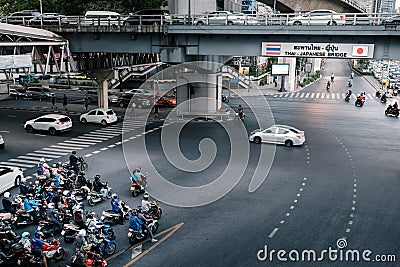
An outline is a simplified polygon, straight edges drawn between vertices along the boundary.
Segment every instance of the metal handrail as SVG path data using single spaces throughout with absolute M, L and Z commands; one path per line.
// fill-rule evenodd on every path
M 313 22 L 318 25 L 323 25 L 327 21 L 331 25 L 338 20 L 337 17 L 344 16 L 344 25 L 384 25 L 386 19 L 399 14 L 391 13 L 337 13 L 330 15 L 330 19 L 327 20 L 328 15 L 321 19 L 307 15 L 307 13 L 273 14 L 261 14 L 253 15 L 236 13 L 220 16 L 216 16 L 208 14 L 175 14 L 167 16 L 161 15 L 138 15 L 120 16 L 113 18 L 93 18 L 89 19 L 83 16 L 60 16 L 57 21 L 52 19 L 53 24 L 49 24 L 42 18 L 33 25 L 31 25 L 31 19 L 22 18 L 18 23 L 12 22 L 8 17 L 1 17 L 2 23 L 20 24 L 18 25 L 46 28 L 44 27 L 63 29 L 77 28 L 82 30 L 86 27 L 116 28 L 120 29 L 122 27 L 155 26 L 188 25 L 198 26 L 221 25 L 225 25 L 232 24 L 238 26 L 272 26 L 276 25 L 289 26 L 293 25 L 293 20 L 301 15 L 301 20 L 307 25 L 313 25 Z M 342 19 L 339 19 L 342 25 Z

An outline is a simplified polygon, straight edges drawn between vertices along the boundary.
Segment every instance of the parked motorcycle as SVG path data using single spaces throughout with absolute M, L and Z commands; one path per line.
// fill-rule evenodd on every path
M 109 186 L 107 182 L 106 182 L 104 187 L 107 189 L 107 194 L 106 198 L 105 198 L 101 192 L 97 192 L 93 191 L 90 192 L 87 197 L 88 201 L 88 204 L 92 206 L 106 199 L 109 199 L 111 198 L 113 191 L 111 187 Z

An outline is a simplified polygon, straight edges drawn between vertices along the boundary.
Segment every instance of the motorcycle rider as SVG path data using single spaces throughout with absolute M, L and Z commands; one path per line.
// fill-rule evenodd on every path
M 329 80 L 326 85 L 326 89 L 329 90 L 330 88 L 330 86 L 331 84 Z
M 137 212 L 134 208 L 131 212 L 129 219 L 129 228 L 141 233 L 142 233 L 142 225 L 140 220 L 137 215 Z
M 243 117 L 243 109 L 241 105 L 239 105 L 237 110 L 238 116 L 241 120 Z
M 86 237 L 86 231 L 85 229 L 81 229 L 75 239 L 73 245 L 76 251 L 80 251 L 82 248 L 83 247 L 87 246 L 88 244 L 85 237 Z
M 76 179 L 76 187 L 79 188 L 85 189 L 87 192 L 88 193 L 90 192 L 90 188 L 86 185 L 88 185 L 88 183 L 85 177 L 85 173 L 84 171 L 80 171 L 78 177 Z
M 46 178 L 50 178 L 50 168 L 48 164 L 46 163 L 44 158 L 41 158 L 37 166 L 37 176 L 41 176 L 42 175 L 46 176 Z
M 141 186 L 142 191 L 144 189 L 143 182 L 143 178 L 141 173 L 141 169 L 142 168 L 138 167 L 132 172 L 131 181 L 132 179 L 132 183 L 136 183 L 140 186 Z
M 56 225 L 57 225 L 60 231 L 60 233 L 63 229 L 63 224 L 59 221 L 57 216 L 60 215 L 64 214 L 60 212 L 58 212 L 55 208 L 55 204 L 53 203 L 49 203 L 48 206 L 47 215 L 47 219 Z
M 38 224 L 39 220 L 38 215 L 34 209 L 33 211 L 33 207 L 35 206 L 39 206 L 39 204 L 35 202 L 32 198 L 33 198 L 33 195 L 31 194 L 27 194 L 24 199 L 23 202 L 24 206 L 24 210 L 27 212 L 31 212 L 32 214 L 33 222 L 36 224 Z
M 21 195 L 25 195 L 29 193 L 33 193 L 33 189 L 28 185 L 26 183 L 26 178 L 22 178 L 20 182 L 19 189 L 20 189 L 20 193 Z
M 81 208 L 74 208 L 73 212 L 74 218 L 74 222 L 81 228 L 85 228 L 85 225 L 83 217 L 82 210 Z
M 148 226 L 146 222 L 152 221 L 151 220 L 146 218 L 143 213 L 142 207 L 140 206 L 138 207 L 137 208 L 137 216 L 140 222 L 138 223 L 142 224 L 140 225 L 146 229 L 151 239 L 151 242 L 155 243 L 159 240 L 155 239 L 151 230 Z
M 76 154 L 77 153 L 76 151 L 72 151 L 70 156 L 69 159 L 69 163 L 72 168 L 75 172 L 76 173 L 80 172 L 79 171 L 79 167 L 78 165 L 79 159 Z
M 32 252 L 33 254 L 43 258 L 43 261 L 44 267 L 48 267 L 46 258 L 41 249 L 43 245 L 45 245 L 49 246 L 45 240 L 43 240 L 43 234 L 41 231 L 37 231 L 34 233 L 34 237 L 32 240 Z
M 89 212 L 91 213 L 87 213 L 86 217 L 87 217 L 86 223 L 86 227 L 87 229 L 93 227 L 97 226 L 96 225 L 97 219 L 95 217 L 95 212 Z
M 115 192 L 112 196 L 111 203 L 112 210 L 118 213 L 119 215 L 119 223 L 122 224 L 123 224 L 124 221 L 123 216 L 123 212 L 121 208 L 121 204 L 119 200 L 118 201 L 118 196 Z
M 331 82 L 335 81 L 334 80 L 334 76 L 335 78 L 334 73 L 332 73 L 331 76 Z
M 398 109 L 398 105 L 396 100 L 395 102 L 392 106 L 393 111 L 394 110 L 397 110 Z
M 30 237 L 30 233 L 28 232 L 23 232 L 21 236 L 21 238 L 18 243 L 22 244 L 25 250 L 26 251 L 30 254 L 32 254 L 32 251 Z
M 348 91 L 345 96 L 345 98 L 350 98 L 351 94 L 352 94 L 352 90 L 348 90 Z
M 351 77 L 348 81 L 348 86 L 351 87 L 352 85 L 352 79 Z
M 386 102 L 387 98 L 386 96 L 386 92 L 383 92 L 381 95 L 380 101 L 382 102 Z
M 96 175 L 95 178 L 95 180 L 93 184 L 93 191 L 97 192 L 101 192 L 103 195 L 104 200 L 106 197 L 107 199 L 108 189 L 106 187 L 106 183 L 102 183 L 100 180 L 101 176 L 100 175 Z
M 55 186 L 59 187 L 60 185 L 61 179 L 61 175 L 62 171 L 61 169 L 57 169 L 54 173 L 53 180 L 54 187 Z
M 149 196 L 148 192 L 144 192 L 143 197 L 143 201 L 142 199 L 141 206 L 143 207 L 143 211 L 146 213 L 150 210 L 151 206 L 151 202 L 149 200 Z
M 350 78 L 351 77 L 352 80 L 354 77 L 354 72 L 352 70 L 351 74 Z
M 5 192 L 4 195 L 3 200 L 2 198 L 3 211 L 8 212 L 14 214 L 15 212 L 15 207 L 12 202 L 11 202 L 9 198 L 10 198 L 10 192 Z

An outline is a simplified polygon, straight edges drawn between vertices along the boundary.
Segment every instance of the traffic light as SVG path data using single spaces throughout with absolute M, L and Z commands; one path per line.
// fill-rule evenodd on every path
M 19 84 L 23 85 L 27 84 L 27 76 L 24 76 L 20 75 L 19 78 Z

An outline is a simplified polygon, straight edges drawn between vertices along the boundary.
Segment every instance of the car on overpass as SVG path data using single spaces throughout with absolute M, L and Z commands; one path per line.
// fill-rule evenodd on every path
M 252 131 L 249 135 L 249 141 L 254 142 L 258 144 L 263 143 L 269 143 L 282 144 L 289 147 L 294 145 L 299 146 L 303 145 L 305 141 L 305 136 L 304 131 L 299 130 L 293 127 L 286 125 L 273 125 L 266 129 L 259 129 Z
M 30 19 L 29 25 L 33 26 L 48 25 L 60 25 L 65 24 L 67 23 L 65 15 L 62 15 L 58 13 L 44 13 L 40 15 L 35 17 L 31 20 Z
M 395 25 L 400 24 L 400 15 L 396 15 L 394 16 L 393 16 L 384 20 L 383 23 L 383 24 L 390 25 Z
M 345 25 L 346 23 L 346 18 L 344 14 L 339 14 L 331 10 L 315 10 L 290 18 L 288 22 L 288 25 Z
M 10 24 L 23 25 L 29 25 L 32 20 L 39 16 L 40 16 L 40 12 L 39 12 L 35 10 L 21 10 L 23 11 L 15 12 L 4 18 L 3 18 L 1 22 Z
M 86 96 L 88 99 L 88 103 L 91 104 L 97 104 L 98 102 L 98 94 L 97 90 L 89 90 L 88 92 L 87 90 Z M 118 96 L 114 94 L 110 93 L 108 95 L 108 103 L 110 104 L 114 104 L 118 103 Z
M 171 17 L 168 10 L 163 10 L 155 9 L 153 10 L 142 10 L 130 15 L 123 20 L 123 25 L 157 25 L 166 24 L 170 23 Z
M 228 11 L 213 11 L 215 12 L 210 12 L 203 15 L 199 16 L 194 19 L 194 24 L 197 25 L 245 25 L 246 21 L 247 15 L 246 15 L 242 13 L 236 13 Z

